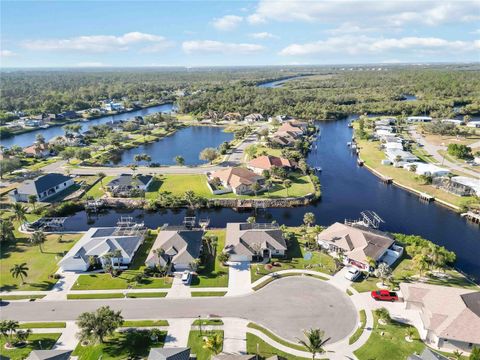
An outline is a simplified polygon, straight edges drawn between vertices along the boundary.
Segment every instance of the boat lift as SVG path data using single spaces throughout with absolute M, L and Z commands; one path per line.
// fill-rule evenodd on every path
M 376 212 L 369 210 L 365 210 L 360 213 L 361 214 L 361 218 L 356 220 L 351 220 L 345 219 L 344 223 L 351 226 L 354 225 L 359 225 L 375 229 L 377 229 L 380 227 L 381 223 L 385 223 L 385 222 Z

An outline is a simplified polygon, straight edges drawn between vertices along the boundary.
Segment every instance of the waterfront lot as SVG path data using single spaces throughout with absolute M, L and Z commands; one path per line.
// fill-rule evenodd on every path
M 298 174 L 291 174 L 290 179 L 292 183 L 291 187 L 286 190 L 281 181 L 274 182 L 273 187 L 270 191 L 261 193 L 256 196 L 252 195 L 246 195 L 238 196 L 232 193 L 217 195 L 213 195 L 207 185 L 207 177 L 203 174 L 171 174 L 158 176 L 156 180 L 152 183 L 149 190 L 146 194 L 146 199 L 155 199 L 159 192 L 166 192 L 178 196 L 183 196 L 186 191 L 194 191 L 196 195 L 209 199 L 222 198 L 238 198 L 242 199 L 257 198 L 274 198 L 297 197 L 304 196 L 315 191 L 314 187 L 309 177 Z

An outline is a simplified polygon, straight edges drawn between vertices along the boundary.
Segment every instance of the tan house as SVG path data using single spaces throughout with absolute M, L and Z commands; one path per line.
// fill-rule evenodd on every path
M 50 151 L 48 147 L 48 144 L 34 144 L 32 145 L 24 148 L 23 151 L 27 156 L 41 158 L 48 156 L 50 153 Z
M 433 285 L 421 283 L 401 283 L 400 288 L 403 294 L 406 309 L 415 309 L 420 311 L 420 315 L 426 335 L 426 343 L 431 346 L 434 346 L 440 349 L 457 350 L 464 352 L 470 352 L 473 346 L 480 346 L 480 292 L 466 289 Z
M 389 234 L 363 226 L 357 225 L 351 226 L 336 222 L 320 233 L 317 237 L 319 245 L 331 252 L 345 255 L 345 264 L 354 266 L 362 270 L 369 270 L 370 266 L 368 264 L 370 258 L 377 262 L 385 262 L 391 265 L 403 252 L 403 248 L 395 246 L 395 241 Z
M 273 166 L 280 168 L 284 168 L 288 170 L 292 169 L 296 165 L 289 160 L 285 158 L 278 157 L 269 155 L 264 155 L 256 158 L 252 160 L 247 164 L 248 168 L 258 174 L 262 174 L 263 171 L 266 170 L 270 171 Z
M 224 187 L 238 195 L 249 194 L 253 192 L 252 188 L 253 184 L 258 183 L 263 189 L 264 183 L 264 177 L 259 175 L 248 169 L 239 167 L 232 167 L 220 170 L 219 170 L 209 174 L 210 181 L 218 178 Z
M 283 257 L 288 249 L 282 232 L 277 225 L 267 223 L 263 224 L 237 223 L 228 223 L 226 229 L 226 238 L 224 251 L 230 255 L 230 261 L 259 261 L 273 257 Z
M 295 125 L 295 122 L 290 121 L 284 123 L 279 127 L 275 133 L 277 135 L 283 136 L 287 135 L 292 137 L 297 138 L 304 134 L 305 131 L 303 127 Z

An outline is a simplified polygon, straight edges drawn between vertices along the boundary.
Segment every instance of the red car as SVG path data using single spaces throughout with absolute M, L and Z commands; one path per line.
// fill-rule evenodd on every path
M 395 302 L 393 301 L 398 301 L 398 297 L 397 293 L 388 291 L 389 290 L 378 290 L 376 291 L 372 291 L 371 294 L 372 298 L 378 301 L 390 301 Z

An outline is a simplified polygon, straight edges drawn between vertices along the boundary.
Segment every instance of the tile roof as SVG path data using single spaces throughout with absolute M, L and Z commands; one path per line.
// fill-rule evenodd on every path
M 235 188 L 242 184 L 245 185 L 251 185 L 259 180 L 263 179 L 263 177 L 259 175 L 248 169 L 239 167 L 230 167 L 230 168 L 219 170 L 212 173 L 211 175 L 212 179 L 217 177 L 223 182 L 234 188 Z
M 267 170 L 271 170 L 272 166 L 281 167 L 292 167 L 295 165 L 287 159 L 285 158 L 268 155 L 264 155 L 256 158 L 250 161 L 248 164 L 251 167 Z

